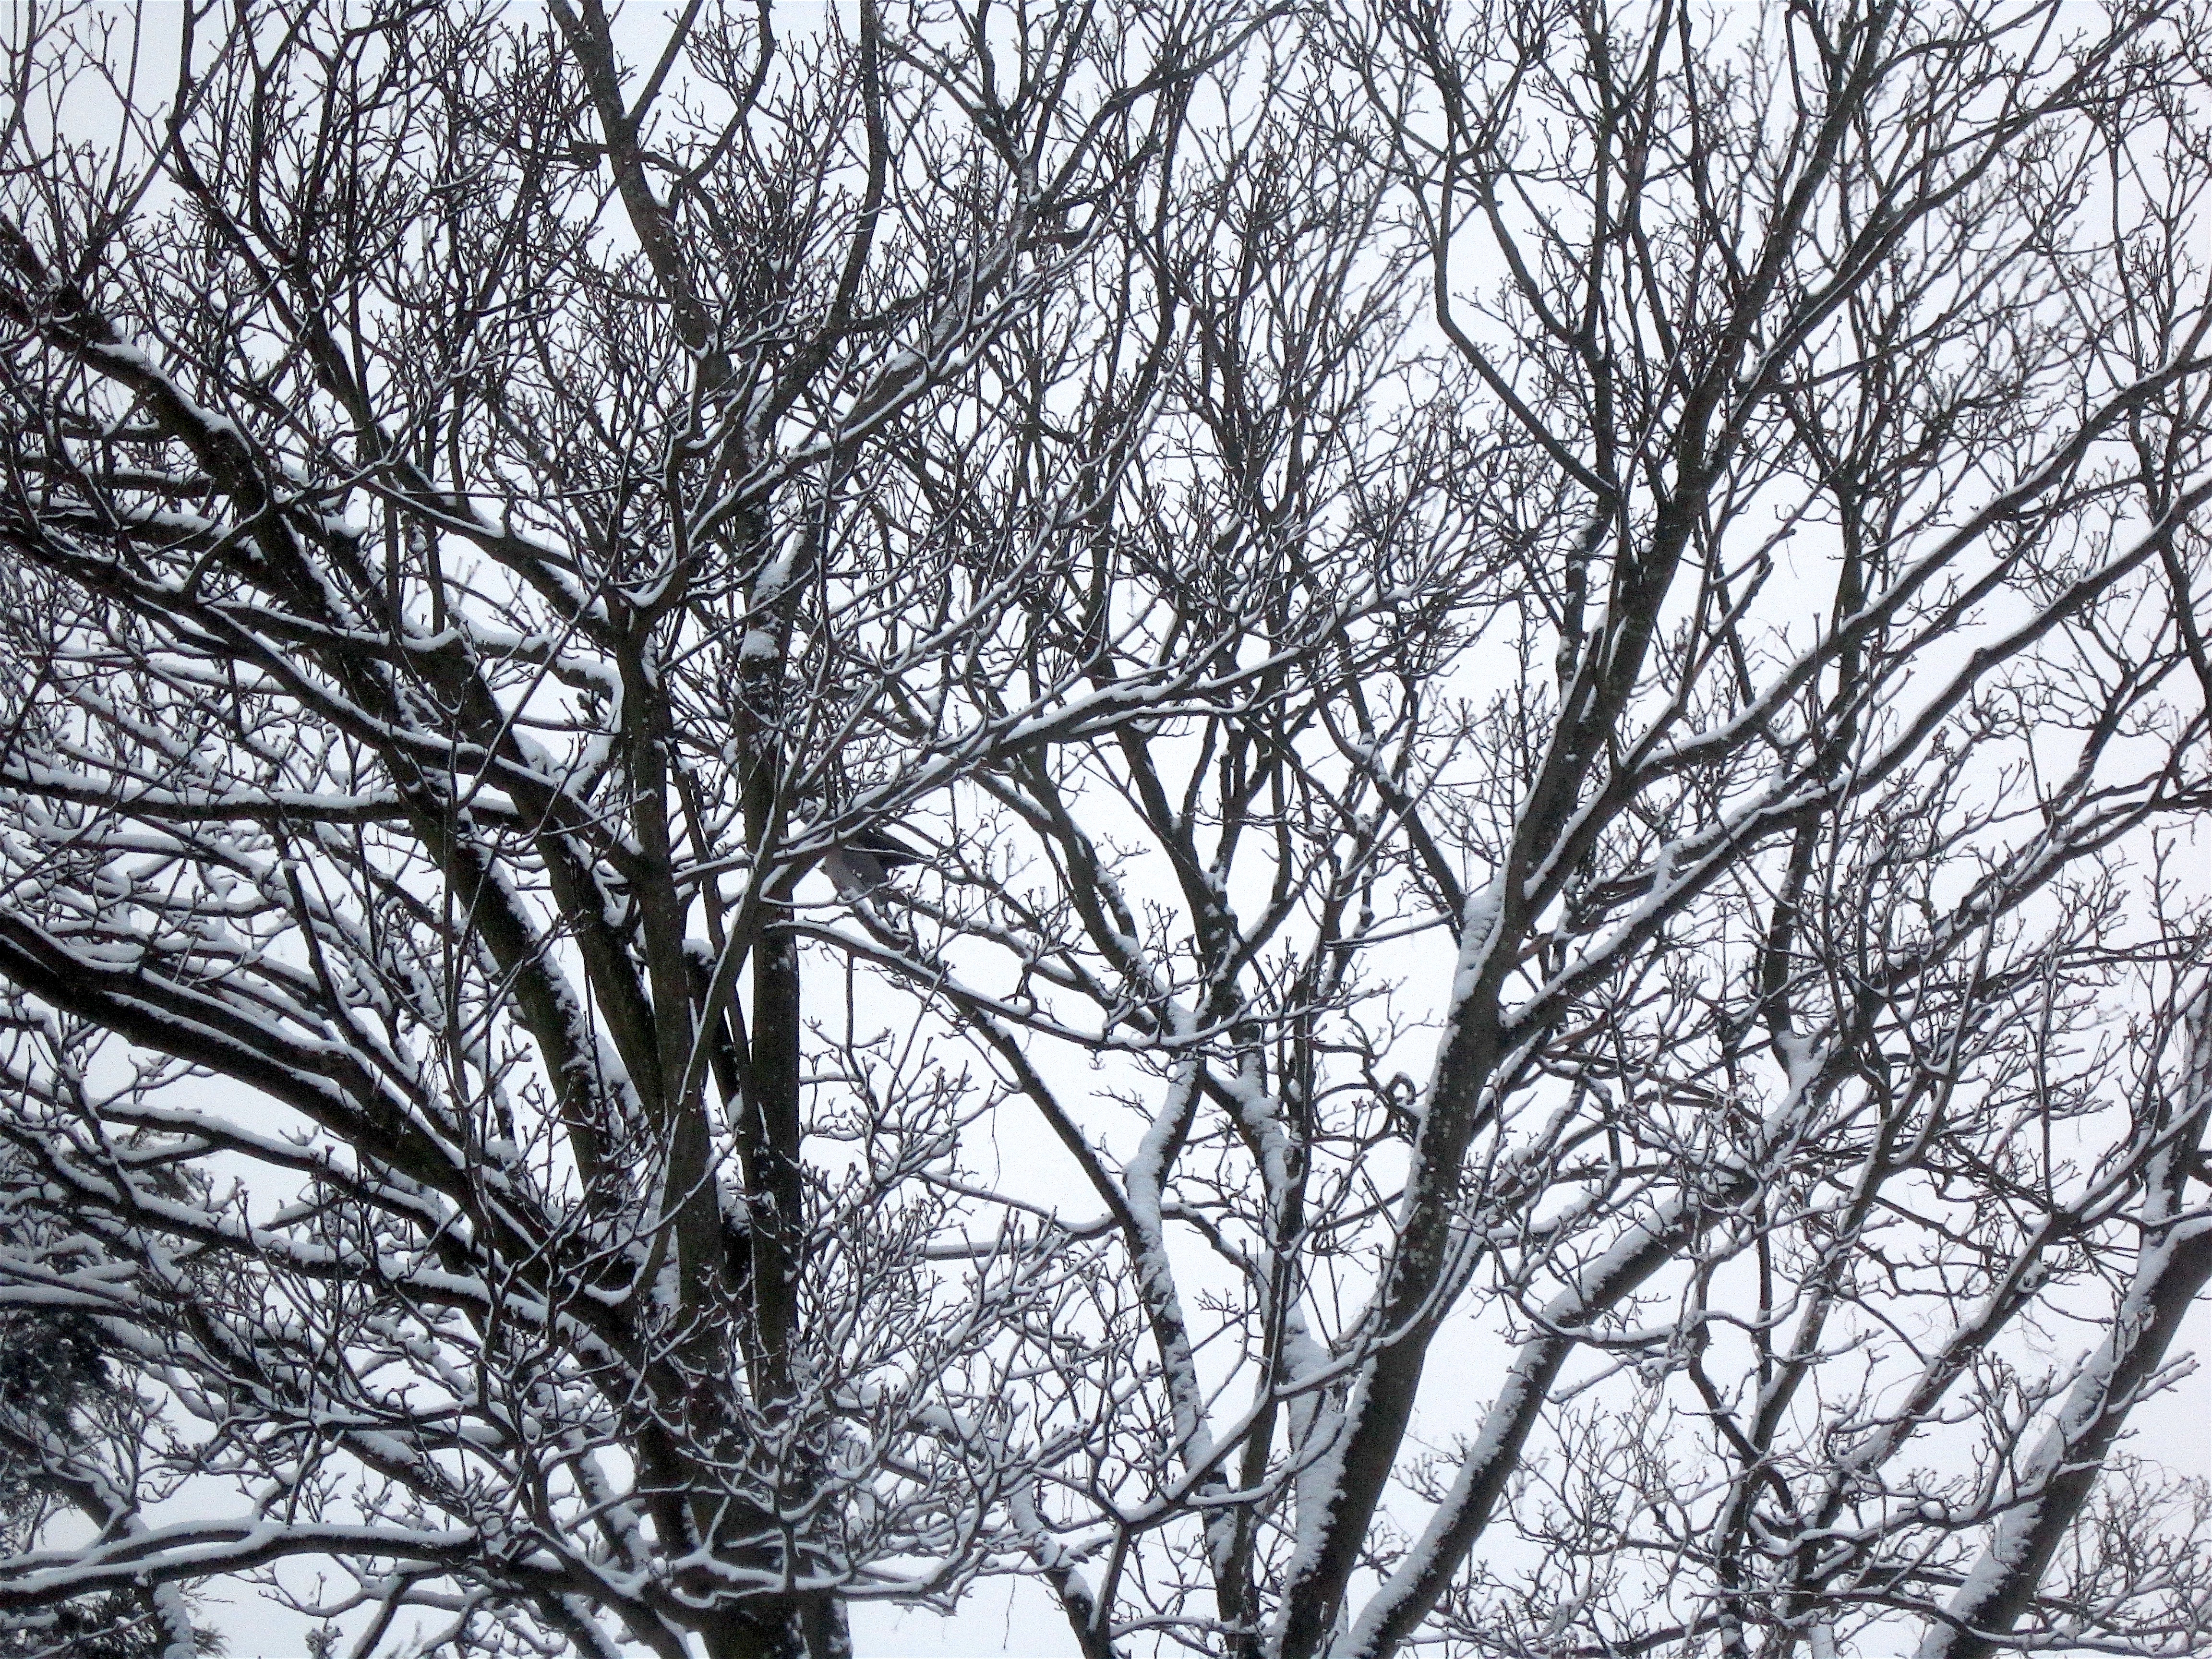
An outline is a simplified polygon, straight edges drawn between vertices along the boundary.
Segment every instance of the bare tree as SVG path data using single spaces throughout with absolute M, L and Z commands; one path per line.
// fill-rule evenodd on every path
M 1167 1638 L 1203 1651 L 1369 1659 L 1417 1641 L 1510 1655 L 2200 1652 L 2212 1636 L 2206 1495 L 2115 1450 L 2212 1270 L 2202 842 L 2176 842 L 2206 805 L 2206 396 L 2204 20 L 2180 7 L 1804 5 L 1725 12 L 1506 3 L 1329 9 L 1294 62 L 1254 54 L 1135 241 L 1179 323 L 1170 393 L 1181 442 L 1130 469 L 1158 532 L 1065 646 L 1115 687 L 1194 632 L 1256 664 L 1329 592 L 1376 581 L 1386 601 L 1268 672 L 1259 700 L 1007 753 L 977 775 L 995 810 L 824 941 L 908 980 L 1000 1060 L 1096 1194 L 1070 1232 L 1115 1242 L 1146 1373 L 1069 1378 L 1063 1409 L 1101 1426 L 1039 1497 L 1033 1547 L 1091 1659 Z M 988 545 L 1020 472 L 1000 467 L 945 494 Z
M 875 455 L 941 477 L 999 424 L 998 344 L 1090 327 L 1089 267 L 1176 133 L 1192 84 L 1249 27 L 1231 5 L 1060 9 L 1043 19 L 873 5 L 786 39 L 775 8 L 685 11 L 632 43 L 595 0 L 555 3 L 541 27 L 446 4 L 182 8 L 160 47 L 107 10 L 11 13 L 0 310 L 7 337 L 5 881 L 7 1301 L 80 1322 L 148 1431 L 69 1494 L 93 1536 L 11 1560 L 0 1609 L 48 1632 L 64 1611 L 313 1554 L 350 1571 L 365 1653 L 410 1609 L 441 1611 L 455 1650 L 837 1654 L 850 1597 L 949 1598 L 1002 1553 L 1007 1506 L 1060 1432 L 1010 1398 L 1027 1332 L 1089 1295 L 1092 1252 L 1034 1224 L 975 1235 L 957 1217 L 961 1134 L 994 1101 L 948 1061 L 875 1043 L 833 980 L 806 987 L 793 922 L 810 869 L 885 862 L 853 730 L 872 701 L 997 651 L 1000 574 L 907 533 L 874 491 Z M 1030 503 L 1041 565 L 1082 535 L 1153 398 L 1143 361 L 1082 364 L 1067 403 L 1086 440 Z M 906 793 L 933 792 L 1006 747 L 1112 725 L 1133 705 L 1066 674 L 1012 683 L 982 725 L 941 724 L 904 757 Z M 1146 678 L 1146 703 L 1230 696 L 1249 671 L 1201 650 Z M 193 1639 L 175 1595 L 148 1603 L 172 1655 Z M 200 1492 L 179 1520 L 144 1512 L 179 1490 Z
M 543 28 L 439 7 L 185 9 L 169 77 L 101 17 L 16 17 L 6 156 L 7 691 L 0 975 L 10 988 L 0 1298 L 92 1345 L 112 1420 L 18 1414 L 94 1535 L 52 1534 L 0 1568 L 0 1612 L 35 1633 L 94 1611 L 192 1641 L 182 1585 L 308 1557 L 349 1570 L 360 1653 L 425 1609 L 453 1648 L 836 1655 L 854 1599 L 951 1602 L 982 1572 L 1042 1579 L 1089 1659 L 1162 1644 L 1271 1659 L 1365 1659 L 1420 1642 L 1508 1655 L 2200 1652 L 2212 1638 L 2211 1500 L 2120 1449 L 2211 1269 L 2212 989 L 2192 826 L 2207 803 L 2207 404 L 2205 21 L 2184 6 L 1801 4 L 1708 15 L 1674 4 L 860 6 L 785 39 L 778 12 L 690 5 L 658 33 L 556 0 Z M 173 1521 L 148 1505 L 228 1480 L 230 1513 Z

